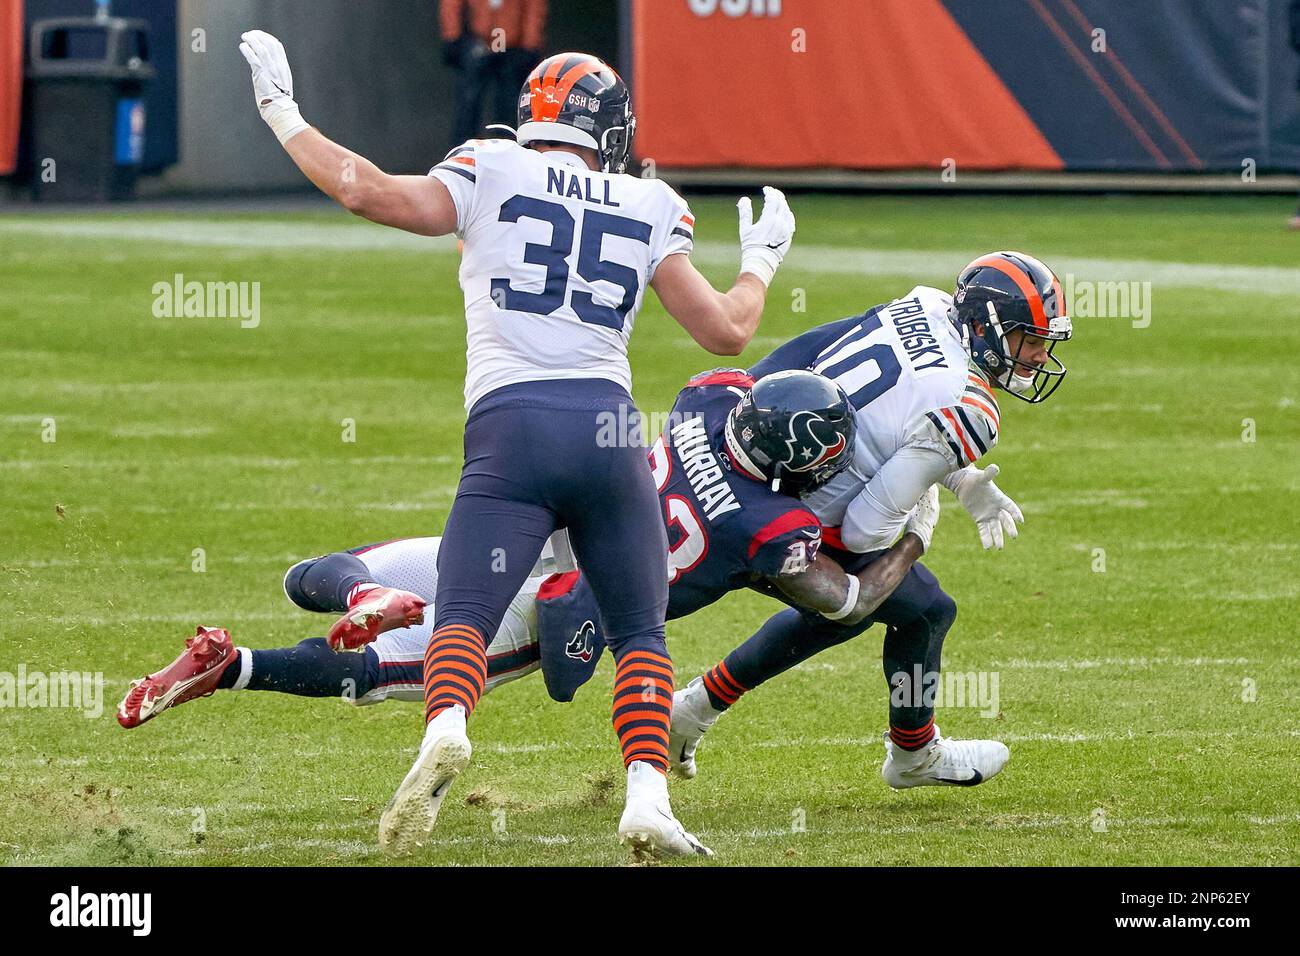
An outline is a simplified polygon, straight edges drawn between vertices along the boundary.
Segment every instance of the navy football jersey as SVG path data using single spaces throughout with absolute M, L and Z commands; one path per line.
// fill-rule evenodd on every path
M 768 484 L 750 479 L 734 468 L 725 447 L 723 434 L 727 416 L 753 382 L 751 375 L 740 369 L 721 369 L 696 375 L 678 395 L 668 426 L 650 450 L 650 463 L 665 513 L 669 544 L 669 619 L 685 616 L 720 599 L 724 594 L 785 572 L 801 572 L 814 558 L 821 543 L 821 526 L 816 516 L 797 499 L 772 491 Z

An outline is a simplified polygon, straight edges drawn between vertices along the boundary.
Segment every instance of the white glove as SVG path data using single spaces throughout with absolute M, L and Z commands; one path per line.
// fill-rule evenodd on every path
M 742 197 L 737 204 L 739 215 L 739 231 L 741 246 L 741 272 L 751 273 L 768 286 L 790 246 L 796 226 L 794 217 L 783 193 L 774 187 L 763 187 L 764 205 L 762 213 L 757 223 L 753 221 L 752 204 L 749 197 Z
M 923 543 L 923 553 L 929 551 L 934 529 L 939 518 L 940 505 L 937 485 L 931 485 L 922 496 L 908 518 L 904 528 L 904 534 L 910 533 L 918 536 Z
M 294 100 L 292 76 L 283 45 L 276 37 L 259 30 L 242 33 L 239 49 L 251 67 L 254 90 L 260 114 L 282 145 L 289 139 L 310 126 L 301 117 L 298 106 Z
M 944 479 L 944 484 L 955 493 L 961 504 L 976 522 L 984 549 L 1003 549 L 1005 539 L 1018 537 L 1017 522 L 1024 523 L 1024 517 L 1017 505 L 993 483 L 993 479 L 999 472 L 999 466 L 992 464 L 982 470 L 972 465 L 951 474 Z

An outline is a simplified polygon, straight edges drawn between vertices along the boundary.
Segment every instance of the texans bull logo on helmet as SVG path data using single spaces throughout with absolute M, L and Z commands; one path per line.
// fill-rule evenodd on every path
M 799 472 L 812 470 L 837 456 L 845 449 L 847 442 L 846 436 L 818 413 L 811 411 L 800 411 L 789 419 L 789 436 L 785 441 L 790 454 L 783 461 L 788 470 Z

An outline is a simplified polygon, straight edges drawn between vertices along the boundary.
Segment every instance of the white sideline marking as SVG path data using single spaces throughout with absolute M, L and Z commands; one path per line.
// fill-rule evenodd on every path
M 16 217 L 0 221 L 0 233 L 111 241 L 141 241 L 165 244 L 251 248 L 267 254 L 283 249 L 361 250 L 454 253 L 455 237 L 426 238 L 367 224 L 186 221 L 173 219 L 96 220 L 71 218 L 54 221 Z M 1034 250 L 1060 273 L 1072 272 L 1078 279 L 1105 281 L 1150 281 L 1163 287 L 1209 288 L 1263 295 L 1300 295 L 1300 268 L 1132 259 L 1087 258 L 1053 254 L 1050 250 Z M 803 272 L 940 279 L 944 288 L 978 250 L 846 249 L 838 245 L 794 244 L 785 267 Z M 698 242 L 693 254 L 698 265 L 735 266 L 740 252 L 732 243 Z
M 91 567 L 97 570 L 102 570 L 104 563 L 96 559 L 65 559 L 57 558 L 0 562 L 0 568 L 12 569 L 16 568 L 35 569 Z M 111 567 L 168 567 L 189 565 L 191 558 L 187 555 L 179 557 L 157 558 L 115 558 L 111 563 Z M 303 559 L 300 555 L 233 555 L 221 557 L 221 563 L 238 565 L 288 562 L 285 567 Z
M 32 234 L 66 238 L 114 241 L 123 240 L 153 242 L 168 245 L 190 245 L 256 249 L 267 253 L 281 249 L 327 249 L 340 251 L 401 250 L 420 252 L 456 252 L 456 237 L 421 237 L 395 229 L 359 223 L 298 222 L 292 223 L 258 221 L 238 222 L 188 221 L 176 218 L 158 219 L 109 220 L 70 218 L 56 221 L 13 219 L 0 221 L 0 233 Z
M 0 468 L 27 470 L 43 467 L 102 469 L 116 469 L 139 466 L 139 458 L 105 459 L 70 457 L 65 460 L 54 457 L 36 459 L 0 459 Z M 205 465 L 225 466 L 243 468 L 293 469 L 334 463 L 322 458 L 288 458 L 261 456 L 214 455 L 203 458 Z M 365 457 L 358 456 L 339 460 L 338 464 L 357 468 L 385 465 L 400 465 L 417 466 L 461 463 L 461 456 L 446 455 L 406 456 L 380 455 Z
M 280 612 L 244 612 L 227 610 L 219 611 L 167 614 L 126 613 L 109 617 L 86 614 L 46 615 L 26 615 L 23 621 L 36 621 L 59 625 L 69 624 L 94 626 L 98 627 L 139 622 L 194 625 L 200 621 L 302 621 L 301 610 L 296 608 L 288 608 Z

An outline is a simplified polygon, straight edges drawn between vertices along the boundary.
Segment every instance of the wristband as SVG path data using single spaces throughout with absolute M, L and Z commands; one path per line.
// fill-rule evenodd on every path
M 860 582 L 856 575 L 848 574 L 848 594 L 840 609 L 832 613 L 823 613 L 823 617 L 829 620 L 839 620 L 848 616 L 856 607 L 860 591 Z
M 759 279 L 765 287 L 769 286 L 775 274 L 776 269 L 780 262 L 778 257 L 775 263 L 771 262 L 773 255 L 766 250 L 755 249 L 748 251 L 742 250 L 741 273 L 748 273 Z
M 302 117 L 297 105 L 291 99 L 288 103 L 264 114 L 264 118 L 282 146 L 292 137 L 310 126 Z

